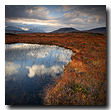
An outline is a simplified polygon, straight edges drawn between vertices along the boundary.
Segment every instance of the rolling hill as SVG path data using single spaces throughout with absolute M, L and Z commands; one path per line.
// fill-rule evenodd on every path
M 75 32 L 79 32 L 79 30 L 77 30 L 71 27 L 72 28 L 61 28 L 57 30 L 50 32 L 53 33 L 62 33 Z
M 99 27 L 101 28 L 96 28 L 88 30 L 83 31 L 83 32 L 87 32 L 98 33 L 106 33 L 106 27 Z
M 75 32 L 86 32 L 99 33 L 106 33 L 106 27 L 94 28 L 95 29 L 85 30 L 81 31 L 71 27 L 72 28 L 61 28 L 57 30 L 50 32 L 51 33 L 62 33 Z

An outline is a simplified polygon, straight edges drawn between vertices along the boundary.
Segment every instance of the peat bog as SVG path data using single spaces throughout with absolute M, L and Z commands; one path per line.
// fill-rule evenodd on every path
M 22 66 L 23 73 L 21 73 L 22 79 L 20 79 L 17 75 L 18 81 L 19 82 L 12 83 L 12 86 L 10 83 L 16 80 L 15 78 L 16 74 L 13 74 L 14 77 L 11 77 L 9 82 L 8 83 L 10 86 L 6 87 L 9 92 L 5 91 L 6 97 L 6 104 L 10 104 L 14 105 L 13 101 L 14 101 L 19 105 L 35 104 L 36 105 L 42 104 L 47 105 L 106 105 L 106 34 L 98 34 L 94 35 L 90 33 L 66 33 L 62 34 L 52 33 L 32 33 L 30 34 L 21 34 L 9 35 L 5 35 L 5 42 L 6 46 L 5 51 L 5 63 L 6 61 L 5 69 L 9 66 L 13 66 L 12 70 L 16 73 L 19 71 L 15 69 L 20 66 L 21 60 L 23 59 L 24 62 Z M 21 57 L 24 55 L 19 56 L 20 53 L 24 54 L 16 44 L 14 51 L 11 52 L 18 53 L 18 54 L 13 57 L 12 58 L 12 54 L 8 55 L 10 50 L 7 44 L 13 44 L 15 43 L 26 43 L 30 45 L 36 45 L 40 44 L 41 46 L 44 45 L 53 45 L 60 46 L 57 48 L 61 48 L 62 47 L 72 50 L 75 54 L 70 54 L 67 55 L 68 51 L 65 51 L 67 52 L 63 54 L 67 56 L 70 62 L 69 63 L 67 61 L 67 57 L 63 62 L 59 63 L 61 64 L 65 62 L 64 72 L 64 74 L 60 74 L 61 73 L 63 72 L 62 70 L 58 73 L 61 75 L 53 74 L 58 77 L 53 80 L 51 74 L 47 74 L 50 76 L 46 77 L 45 78 L 45 74 L 39 79 L 37 74 L 33 72 L 35 71 L 39 71 L 42 66 L 41 74 L 47 72 L 52 73 L 52 70 L 54 71 L 54 67 L 51 71 L 50 69 L 49 71 L 50 65 L 47 66 L 47 70 L 44 65 L 39 64 L 39 66 L 37 66 L 36 62 L 38 62 L 37 58 L 36 57 L 37 55 L 33 49 L 28 53 L 26 48 L 25 50 L 25 54 L 26 52 L 29 56 L 25 59 Z M 35 89 L 29 89 L 32 90 L 27 93 L 27 88 L 24 84 L 24 80 L 25 78 L 25 82 L 28 86 L 32 87 L 31 83 L 29 82 L 34 81 L 35 87 Z M 13 91 L 13 92 L 18 93 L 17 94 L 22 97 L 17 98 L 16 95 L 12 96 L 11 95 L 11 87 L 13 88 L 14 85 L 15 87 Z M 32 91 L 36 91 L 37 90 L 42 90 L 42 94 L 37 93 L 33 94 L 32 95 Z M 8 73 L 5 70 L 6 77 L 6 86 L 7 86 L 8 77 L 6 75 L 9 74 L 10 67 L 9 68 Z M 45 86 L 43 85 L 50 81 L 49 80 L 53 82 L 53 83 L 54 84 Z M 45 47 L 44 52 L 45 50 L 45 56 L 44 54 L 43 57 L 48 55 L 48 51 Z M 37 103 L 37 100 L 41 99 L 42 96 L 42 103 Z M 28 61 L 32 56 L 34 57 L 33 61 Z M 13 60 L 15 59 L 16 66 L 14 66 Z M 55 62 L 55 60 L 50 58 L 48 59 Z M 59 51 L 55 51 L 55 53 L 59 54 Z M 35 86 L 38 82 L 40 86 Z M 55 65 L 58 69 L 60 66 Z M 8 65 L 7 61 L 11 62 Z M 25 64 L 28 64 L 25 69 Z M 70 61 L 70 55 L 72 60 Z M 31 77 L 35 75 L 37 77 Z M 42 58 L 40 59 L 44 62 Z M 33 78 L 35 80 L 30 80 Z M 22 96 L 20 95 L 22 92 Z M 6 49 L 8 48 L 9 50 Z M 42 89 L 40 88 L 43 87 Z

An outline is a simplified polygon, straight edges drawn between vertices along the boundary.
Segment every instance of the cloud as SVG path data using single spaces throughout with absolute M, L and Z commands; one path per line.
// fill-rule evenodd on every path
M 36 75 L 41 76 L 46 74 L 47 75 L 55 76 L 56 74 L 62 72 L 64 67 L 63 65 L 54 65 L 48 68 L 46 68 L 46 66 L 42 64 L 43 65 L 33 65 L 32 67 L 28 66 L 25 67 L 29 70 L 29 74 L 28 75 L 30 78 L 35 76 Z M 55 50 L 53 47 L 55 46 L 51 46 L 52 48 L 51 52 L 52 50 L 51 56 L 49 55 L 51 57 L 55 56 L 57 58 L 54 59 L 56 63 L 56 59 L 58 63 L 59 62 L 64 62 L 65 64 L 69 62 L 71 60 L 70 57 L 72 53 L 72 51 L 71 50 L 61 49 L 60 53 L 59 54 L 57 53 L 53 53 L 52 49 L 53 50 L 54 49 Z M 48 54 L 50 53 L 46 52 L 44 53 Z M 39 52 L 40 54 L 42 53 L 40 52 Z M 42 55 L 39 56 L 42 57 Z M 37 57 L 38 59 L 38 56 Z
M 105 5 L 92 5 L 88 6 L 90 5 L 85 6 L 84 4 L 84 6 L 80 5 L 74 6 L 68 5 L 62 6 L 63 9 L 61 10 L 65 11 L 69 11 L 67 12 L 65 12 L 63 16 L 59 21 L 60 21 L 61 25 L 64 24 L 70 27 L 70 26 L 81 30 L 81 29 L 85 29 L 97 27 L 106 26 L 106 9 Z
M 62 49 L 60 54 L 58 56 L 58 54 L 54 56 L 57 56 L 57 61 L 60 61 L 66 63 L 64 64 L 70 63 L 68 62 L 72 60 L 71 59 L 72 51 L 67 49 L 66 51 L 66 49 Z
M 59 18 L 58 20 L 61 25 L 61 26 L 72 27 L 77 28 L 75 29 L 83 30 L 91 28 L 98 27 L 106 26 L 106 6 L 104 5 L 98 5 L 100 6 L 96 5 L 97 6 L 93 5 L 88 6 L 83 5 L 85 6 L 80 5 L 74 6 L 68 5 L 70 6 L 64 5 L 66 6 L 62 6 L 62 10 L 66 13 L 63 14 L 63 18 L 62 16 L 60 20 Z
M 63 5 L 62 8 L 63 11 L 69 11 L 75 13 L 73 14 L 77 14 L 77 13 L 86 17 L 89 16 L 94 15 L 98 16 L 103 17 L 105 18 L 106 14 L 106 6 L 104 5 Z
M 62 7 L 60 7 L 56 9 L 58 12 L 61 11 Z
M 73 27 L 80 30 L 82 29 L 82 30 L 91 28 L 98 27 L 106 26 L 106 6 L 104 5 L 66 5 L 60 6 L 56 8 L 55 7 L 56 12 L 55 10 L 54 12 L 54 8 L 47 8 L 51 6 L 26 6 L 28 5 L 20 6 L 10 6 L 6 5 L 6 14 L 5 21 L 6 26 L 11 25 L 15 25 L 20 27 L 24 29 L 26 29 L 32 27 L 36 27 L 41 29 L 42 30 L 46 30 L 44 31 L 49 32 L 55 30 L 59 28 L 66 27 Z M 57 13 L 61 14 L 61 17 L 54 17 Z M 51 15 L 52 11 L 54 13 Z
M 47 19 L 48 16 L 46 16 L 50 13 L 49 9 L 48 11 L 46 7 L 39 6 L 29 5 L 6 5 L 5 8 L 5 18 L 12 19 L 24 18 L 35 19 L 39 19 L 44 20 L 42 19 Z
M 28 31 L 29 29 L 30 28 L 19 27 L 23 30 Z
M 16 64 L 13 63 L 15 62 L 7 62 L 6 60 L 5 65 L 5 75 L 8 76 L 12 75 L 18 72 L 18 70 L 20 67 L 20 65 Z
M 20 62 L 24 61 L 24 57 L 26 61 L 27 60 L 32 59 L 30 60 L 34 59 L 43 58 L 47 57 L 50 53 L 50 50 L 54 48 L 56 49 L 54 45 L 53 47 L 47 46 L 36 44 L 32 44 L 20 43 L 16 43 L 18 44 L 7 45 L 6 43 L 5 50 L 6 54 L 5 59 L 9 61 L 13 61 L 17 60 L 18 61 L 22 61 Z
M 43 52 L 37 53 L 39 52 L 31 52 L 33 51 L 29 52 L 28 53 L 27 55 L 31 57 L 38 58 L 45 58 L 49 53 L 45 51 Z
M 72 51 L 67 49 L 61 48 L 57 46 L 53 45 L 54 46 L 44 45 L 46 46 L 37 44 L 30 44 L 19 43 L 15 44 L 9 45 L 6 44 L 5 48 L 5 52 L 6 54 L 5 59 L 8 61 L 20 61 L 22 63 L 23 61 L 34 60 L 40 59 L 40 61 L 43 61 L 43 58 L 45 63 L 48 59 L 49 59 L 53 58 L 53 62 L 56 62 L 56 60 L 63 63 L 68 63 L 70 61 L 70 57 L 72 53 Z M 47 61 L 50 63 L 49 61 L 51 60 Z M 47 59 L 44 59 L 45 58 Z M 33 61 L 32 62 L 33 64 Z
M 70 57 L 69 57 L 64 54 L 60 54 L 57 60 L 57 61 L 61 61 L 67 63 L 69 62 Z
M 65 11 L 70 11 L 74 9 L 74 6 L 70 5 L 62 5 L 62 10 Z
M 32 67 L 26 66 L 27 69 L 29 69 L 29 74 L 27 75 L 31 78 L 35 76 L 36 75 L 41 76 L 46 74 L 47 75 L 55 76 L 56 74 L 62 72 L 63 70 L 63 68 L 59 67 L 61 66 L 55 65 L 49 68 L 47 68 L 43 65 L 33 65 Z
M 22 44 L 17 43 L 19 44 L 12 44 L 10 45 L 6 44 L 5 49 L 5 53 L 6 53 L 5 57 L 6 63 L 5 68 L 6 72 L 6 76 L 15 74 L 16 73 L 20 73 L 23 71 L 21 70 L 27 69 L 29 70 L 29 74 L 28 75 L 30 78 L 35 76 L 37 74 L 38 76 L 45 75 L 57 76 L 55 75 L 62 72 L 64 67 L 63 65 L 69 62 L 72 59 L 70 59 L 72 52 L 71 50 L 65 49 L 54 45 L 52 46 L 46 45 L 32 44 L 26 44 L 20 43 Z

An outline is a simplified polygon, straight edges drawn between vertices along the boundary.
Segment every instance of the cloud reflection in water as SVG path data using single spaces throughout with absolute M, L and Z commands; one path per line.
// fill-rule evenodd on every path
M 19 67 L 21 67 L 28 70 L 29 71 L 28 76 L 31 78 L 35 76 L 36 75 L 40 76 L 45 74 L 49 75 L 54 76 L 57 74 L 62 72 L 65 64 L 66 64 L 72 59 L 70 59 L 72 52 L 71 50 L 66 49 L 53 45 L 53 46 L 34 44 L 30 44 L 19 43 L 15 44 L 11 44 L 11 45 L 6 44 L 5 48 L 6 56 L 5 54 L 6 66 L 5 64 L 6 75 L 12 75 L 20 72 L 21 68 Z
M 38 76 L 41 76 L 45 74 L 49 75 L 50 74 L 52 76 L 56 76 L 54 75 L 63 71 L 63 68 L 59 67 L 61 66 L 55 65 L 49 68 L 47 68 L 43 65 L 34 65 L 31 67 L 26 66 L 27 69 L 29 69 L 29 74 L 28 75 L 30 78 L 35 76 L 36 73 Z
M 12 75 L 18 72 L 18 70 L 20 67 L 20 65 L 13 64 L 15 63 L 13 62 L 5 62 L 5 75 L 7 76 L 8 75 Z

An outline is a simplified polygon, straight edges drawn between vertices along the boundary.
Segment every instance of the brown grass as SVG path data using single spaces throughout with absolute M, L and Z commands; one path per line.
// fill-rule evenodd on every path
M 44 34 L 37 33 L 33 34 L 27 34 L 7 35 L 5 37 L 5 43 L 34 43 L 43 44 L 56 45 L 67 48 L 71 49 L 76 54 L 72 56 L 72 60 L 65 68 L 64 74 L 62 75 L 57 79 L 55 84 L 51 86 L 49 86 L 44 90 L 45 92 L 44 104 L 49 105 L 106 105 L 106 34 L 93 36 L 93 34 L 87 33 L 68 33 L 64 34 L 42 33 Z

